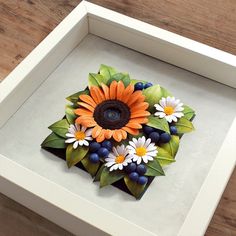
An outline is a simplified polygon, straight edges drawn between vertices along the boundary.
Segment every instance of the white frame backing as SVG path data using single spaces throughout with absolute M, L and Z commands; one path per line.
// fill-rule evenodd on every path
M 159 59 L 235 88 L 236 88 L 236 56 L 230 54 L 145 23 L 104 8 L 94 4 L 83 1 L 22 61 L 0 85 L 0 129 L 16 111 L 58 65 L 88 33 L 94 34 Z M 6 195 L 77 235 L 126 235 L 129 228 L 129 235 L 150 236 L 154 234 L 112 213 L 107 211 L 76 195 L 56 184 L 21 166 L 0 154 L 0 191 Z M 175 234 L 181 236 L 198 236 L 203 235 L 233 170 L 236 162 L 236 117 L 211 168 L 180 231 Z M 77 202 L 76 209 L 72 202 Z

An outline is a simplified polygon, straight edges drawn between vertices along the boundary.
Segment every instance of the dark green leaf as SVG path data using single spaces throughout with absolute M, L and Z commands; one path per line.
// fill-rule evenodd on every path
M 172 97 L 172 95 L 169 91 L 162 87 L 161 88 L 162 97 L 166 97 L 165 98 L 169 96 Z
M 145 95 L 145 101 L 149 103 L 149 107 L 148 109 L 149 111 L 154 112 L 155 110 L 154 104 L 155 105 L 156 103 L 157 105 L 159 101 L 162 97 L 162 91 L 160 86 L 158 85 L 154 85 L 148 88 L 143 90 L 143 95 Z
M 157 146 L 158 153 L 156 157 L 156 158 L 159 162 L 162 167 L 170 164 L 174 162 L 175 162 L 175 160 L 166 150 L 162 148 Z
M 67 105 L 65 111 L 66 116 L 67 120 L 69 123 L 70 124 L 74 124 L 75 122 L 75 120 L 77 116 L 75 115 L 73 106 L 69 105 Z
M 194 129 L 194 127 L 192 123 L 190 122 L 192 121 L 190 121 L 184 117 L 180 118 L 175 124 L 175 125 L 179 134 L 181 134 L 193 131 Z
M 66 148 L 65 139 L 62 138 L 54 133 L 51 133 L 43 142 L 41 145 L 43 147 L 54 148 L 58 149 L 62 149 Z
M 130 83 L 130 79 L 129 74 L 125 73 L 118 73 L 116 74 L 115 74 L 108 80 L 107 85 L 109 86 L 114 80 L 118 82 L 118 81 L 122 81 L 124 84 L 126 88 Z
M 163 170 L 160 164 L 157 159 L 152 160 L 154 161 L 150 161 L 146 164 L 147 168 L 147 172 L 144 174 L 147 176 L 158 176 L 165 175 Z
M 97 87 L 101 86 L 102 83 L 106 84 L 107 83 L 107 79 L 105 78 L 100 74 L 90 73 L 88 78 L 88 82 L 90 88 L 92 86 L 97 86 Z
M 99 169 L 97 173 L 96 174 L 95 179 L 94 177 L 94 182 L 99 181 L 100 181 L 101 175 L 103 171 L 104 168 L 106 168 L 104 164 L 99 168 Z
M 154 128 L 165 131 L 165 132 L 170 133 L 169 126 L 167 120 L 164 118 L 161 119 L 161 118 L 156 117 L 152 115 L 151 114 L 148 118 L 148 123 L 145 125 L 147 125 Z
M 107 167 L 105 167 L 102 172 L 101 174 L 100 181 L 100 187 L 102 187 L 112 184 L 117 181 L 121 179 L 125 176 L 124 172 L 119 170 L 111 171 L 111 173 Z
M 130 180 L 128 176 L 125 176 L 124 179 L 124 181 L 126 185 L 129 190 L 133 195 L 133 197 L 134 195 L 136 199 L 139 199 L 142 195 L 143 191 L 144 193 L 145 187 L 147 185 L 141 185 L 131 180 Z
M 175 135 L 173 135 L 172 134 L 171 139 L 168 143 L 159 145 L 162 146 L 160 147 L 166 150 L 172 157 L 176 157 L 175 156 L 178 150 L 179 146 L 179 137 Z
M 195 113 L 195 111 L 186 105 L 184 105 L 183 108 L 184 108 L 183 113 L 184 113 L 184 117 L 189 120 L 190 120 L 194 117 Z
M 66 119 L 62 119 L 62 120 L 56 122 L 50 126 L 48 128 L 54 132 L 56 134 L 61 137 L 66 138 L 66 133 L 68 132 L 69 124 L 67 120 Z
M 85 158 L 82 159 L 81 162 L 86 170 L 88 170 L 86 171 L 92 175 L 90 176 L 95 176 L 100 165 L 100 162 L 96 163 L 92 163 L 89 159 L 89 156 L 87 155 L 86 154 Z
M 99 73 L 103 76 L 106 80 L 107 81 L 115 74 L 117 73 L 116 69 L 106 65 L 102 64 L 100 67 Z
M 80 146 L 76 149 L 73 148 L 73 144 L 72 144 L 68 145 L 68 146 L 66 150 L 66 157 L 67 165 L 69 168 L 75 165 L 81 161 L 86 155 L 89 149 L 89 148 L 84 146 Z
M 89 95 L 87 94 L 89 94 L 89 90 L 88 89 L 84 89 L 86 90 L 80 91 L 66 98 L 67 100 L 75 104 L 77 104 L 77 103 L 79 100 L 79 96 L 83 94 Z

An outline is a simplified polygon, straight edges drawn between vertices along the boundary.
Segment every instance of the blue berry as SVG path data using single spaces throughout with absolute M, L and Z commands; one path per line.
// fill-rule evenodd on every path
M 170 126 L 170 130 L 171 134 L 175 135 L 175 133 L 176 135 L 178 131 L 177 130 L 176 126 Z
M 171 135 L 167 133 L 162 133 L 160 136 L 160 142 L 163 143 L 168 143 L 171 139 Z
M 146 173 L 147 169 L 145 165 L 141 164 L 137 166 L 136 170 L 139 175 L 144 175 Z
M 134 163 L 130 163 L 129 165 L 125 167 L 125 171 L 128 173 L 134 172 L 136 169 L 137 165 Z
M 137 181 L 139 183 L 137 184 L 144 185 L 148 182 L 148 178 L 145 176 L 140 176 Z
M 139 174 L 136 172 L 131 172 L 129 175 L 130 180 L 135 181 L 133 182 L 137 182 L 138 178 L 139 178 Z
M 100 143 L 95 142 L 91 142 L 89 146 L 90 151 L 92 152 L 96 152 L 100 149 L 101 145 Z
M 97 154 L 101 157 L 105 157 L 105 159 L 108 155 L 109 154 L 109 150 L 107 149 L 108 148 L 102 147 L 98 150 Z
M 149 82 L 144 85 L 144 89 L 148 88 L 152 86 L 153 86 L 153 84 Z
M 137 90 L 143 90 L 144 87 L 142 82 L 137 82 L 139 83 L 136 83 L 134 87 L 136 91 Z
M 107 148 L 110 152 L 112 148 L 112 144 L 111 141 L 107 140 L 103 141 L 105 142 L 102 142 L 102 147 L 103 147 Z
M 100 158 L 99 157 L 97 153 L 91 153 L 89 156 L 89 160 L 93 163 L 98 163 Z
M 154 131 L 155 132 L 151 132 L 149 135 L 149 137 L 153 143 L 154 141 L 155 143 L 159 141 L 160 136 L 159 133 Z
M 145 134 L 149 134 L 154 131 L 155 131 L 155 129 L 149 126 L 145 126 L 144 125 L 143 130 Z

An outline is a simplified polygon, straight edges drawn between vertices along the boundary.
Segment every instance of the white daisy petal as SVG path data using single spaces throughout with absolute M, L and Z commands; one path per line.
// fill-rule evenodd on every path
M 87 140 L 83 140 L 83 144 L 86 146 L 89 146 L 89 142 Z
M 163 112 L 164 110 L 164 108 L 158 104 L 153 105 L 156 107 L 156 110 L 161 111 Z
M 159 102 L 160 104 L 163 108 L 166 107 L 166 99 L 163 97 Z
M 163 118 L 167 115 L 163 112 L 155 112 L 154 115 L 156 116 L 160 116 L 158 117 Z
M 86 137 L 89 136 L 93 135 L 92 134 L 92 130 L 94 129 L 87 129 L 85 132 Z M 83 130 L 83 132 L 84 132 L 84 131 Z
M 76 139 L 74 138 L 70 138 L 66 140 L 65 139 L 65 143 L 72 143 L 76 141 Z
M 66 133 L 66 137 L 75 137 L 75 135 L 71 133 Z
M 77 140 L 76 142 L 74 142 L 73 147 L 75 150 L 78 146 L 79 142 Z

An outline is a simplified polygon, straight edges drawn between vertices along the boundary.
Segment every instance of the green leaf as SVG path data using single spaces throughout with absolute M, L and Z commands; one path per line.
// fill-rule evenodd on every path
M 152 112 L 156 110 L 155 109 L 154 105 L 157 104 L 158 104 L 159 101 L 162 97 L 162 91 L 160 86 L 158 85 L 154 85 L 148 88 L 143 90 L 143 94 L 145 97 L 145 101 L 149 103 L 149 108 L 148 110 Z
M 147 125 L 154 128 L 165 131 L 165 132 L 170 133 L 169 126 L 167 120 L 164 118 L 161 119 L 161 118 L 156 117 L 152 115 L 151 114 L 148 118 L 148 123 L 145 125 Z
M 165 174 L 160 164 L 157 159 L 152 160 L 154 161 L 150 161 L 146 164 L 147 170 L 145 174 L 147 176 L 160 176 L 165 175 Z
M 73 106 L 69 105 L 67 105 L 65 110 L 66 118 L 69 123 L 70 124 L 74 124 L 75 122 L 75 120 L 77 116 L 75 115 Z
M 157 146 L 158 153 L 156 157 L 155 157 L 158 161 L 162 167 L 170 164 L 174 162 L 175 162 L 175 160 L 166 150 L 162 148 Z
M 89 74 L 88 81 L 89 87 L 93 86 L 97 86 L 97 87 L 101 86 L 102 83 L 106 84 L 107 83 L 107 79 L 100 74 L 90 73 Z
M 105 78 L 107 82 L 113 75 L 117 73 L 116 69 L 106 65 L 102 64 L 100 67 L 99 73 L 103 76 L 104 80 Z
M 114 75 L 108 80 L 107 85 L 109 86 L 114 80 L 118 82 L 119 81 L 123 81 L 123 82 L 126 88 L 130 83 L 130 78 L 129 74 L 125 73 L 118 73 Z
M 54 133 L 63 138 L 66 138 L 66 133 L 68 132 L 69 124 L 67 120 L 66 119 L 62 119 L 62 120 L 56 122 L 50 126 L 48 128 L 54 132 Z
M 89 90 L 87 89 L 85 89 L 85 90 L 77 92 L 78 93 L 73 94 L 66 98 L 67 100 L 75 104 L 77 104 L 77 103 L 79 100 L 79 96 L 83 94 L 89 95 L 87 94 L 89 94 Z
M 125 176 L 124 172 L 119 170 L 111 171 L 111 173 L 107 167 L 105 167 L 102 172 L 101 174 L 100 181 L 100 187 L 102 187 L 113 184 L 115 182 L 121 179 Z
M 85 158 L 82 159 L 81 162 L 86 170 L 88 170 L 86 171 L 92 175 L 90 176 L 95 176 L 100 165 L 100 162 L 96 163 L 92 163 L 89 159 L 89 156 L 87 155 L 86 154 Z
M 51 133 L 43 142 L 41 145 L 43 147 L 54 148 L 58 149 L 62 149 L 66 148 L 65 138 L 64 140 L 63 138 L 59 136 L 54 133 Z
M 172 97 L 173 95 L 166 89 L 162 87 L 161 88 L 162 97 L 166 97 L 165 98 L 169 96 Z
M 184 105 L 183 108 L 184 108 L 183 113 L 184 113 L 184 117 L 189 120 L 190 120 L 194 117 L 195 113 L 195 111 L 193 109 L 186 105 Z
M 124 179 L 124 181 L 126 185 L 129 190 L 133 195 L 133 197 L 134 195 L 136 199 L 139 199 L 142 195 L 143 191 L 144 193 L 145 187 L 147 185 L 141 185 L 131 180 L 130 180 L 128 176 L 125 176 Z
M 66 150 L 66 157 L 67 165 L 69 168 L 75 165 L 81 161 L 86 155 L 88 152 L 89 148 L 84 146 L 80 146 L 76 149 L 73 148 L 73 144 L 72 144 L 68 145 L 68 146 Z
M 171 135 L 171 139 L 168 143 L 162 144 L 159 146 L 164 149 L 173 157 L 175 157 L 176 154 L 178 150 L 179 146 L 179 137 L 175 135 Z
M 97 173 L 96 174 L 95 179 L 94 177 L 94 182 L 99 181 L 100 181 L 101 175 L 103 171 L 104 168 L 106 168 L 104 164 L 99 168 L 99 169 Z
M 176 127 L 179 134 L 187 133 L 193 131 L 194 129 L 194 127 L 192 123 L 187 119 L 183 117 L 181 117 L 175 124 Z

